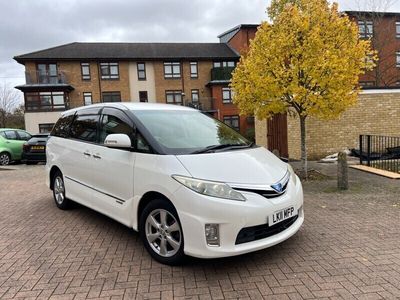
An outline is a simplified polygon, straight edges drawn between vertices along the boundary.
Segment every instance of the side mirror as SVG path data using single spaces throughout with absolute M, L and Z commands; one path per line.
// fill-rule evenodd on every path
M 104 142 L 104 145 L 111 148 L 131 148 L 132 146 L 131 141 L 128 135 L 124 134 L 108 134 Z

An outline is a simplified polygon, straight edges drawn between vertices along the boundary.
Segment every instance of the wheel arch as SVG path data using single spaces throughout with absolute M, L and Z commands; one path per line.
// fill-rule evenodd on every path
M 52 183 L 55 175 L 58 170 L 61 174 L 62 173 L 60 169 L 56 166 L 52 166 L 50 170 L 49 177 L 50 182 L 49 182 L 50 184 L 49 185 L 51 190 L 53 190 L 53 188 Z
M 136 221 L 133 227 L 138 231 L 140 230 L 139 225 L 140 221 L 140 217 L 144 209 L 148 203 L 155 199 L 162 199 L 170 203 L 174 208 L 179 218 L 179 215 L 174 204 L 172 202 L 168 197 L 161 193 L 156 191 L 149 191 L 144 194 L 140 199 L 137 207 L 136 218 L 137 216 Z

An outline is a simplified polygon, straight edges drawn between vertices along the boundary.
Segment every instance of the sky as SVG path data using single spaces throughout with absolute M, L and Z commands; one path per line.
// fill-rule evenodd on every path
M 268 18 L 265 11 L 270 1 L 266 0 L 111 0 L 0 0 L 0 83 L 6 83 L 12 86 L 25 83 L 24 67 L 13 60 L 13 56 L 76 41 L 81 42 L 105 42 L 109 41 L 120 42 L 218 42 L 217 35 L 239 24 L 257 24 Z M 356 10 L 374 7 L 382 8 L 387 11 L 400 12 L 400 0 L 339 0 L 339 10 Z

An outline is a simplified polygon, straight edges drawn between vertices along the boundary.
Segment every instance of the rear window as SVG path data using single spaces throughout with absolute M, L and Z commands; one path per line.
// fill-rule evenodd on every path
M 61 117 L 54 126 L 52 130 L 50 135 L 53 136 L 61 137 L 66 138 L 69 136 L 70 126 L 72 121 L 74 117 L 73 113 L 72 115 L 69 115 Z

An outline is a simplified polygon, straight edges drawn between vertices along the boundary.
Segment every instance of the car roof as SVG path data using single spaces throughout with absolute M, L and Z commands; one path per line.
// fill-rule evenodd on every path
M 176 105 L 159 103 L 152 103 L 130 102 L 120 102 L 116 103 L 101 103 L 89 105 L 71 109 L 67 111 L 63 112 L 63 114 L 69 114 L 73 112 L 92 108 L 113 107 L 118 109 L 135 111 L 136 110 L 155 110 L 178 111 L 196 111 L 195 109 L 188 107 L 180 105 Z
M 13 130 L 22 131 L 26 132 L 26 130 L 15 128 L 0 128 L 0 131 Z

